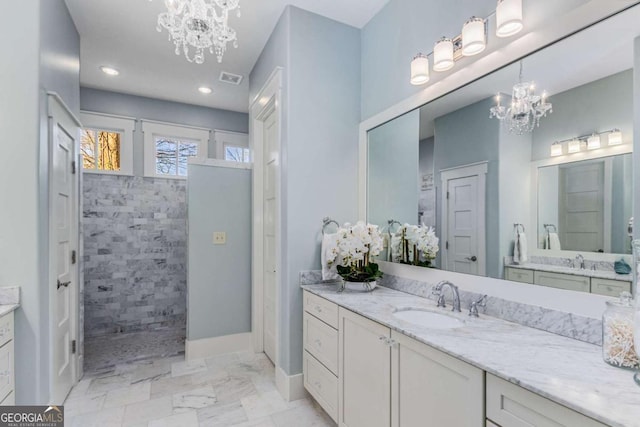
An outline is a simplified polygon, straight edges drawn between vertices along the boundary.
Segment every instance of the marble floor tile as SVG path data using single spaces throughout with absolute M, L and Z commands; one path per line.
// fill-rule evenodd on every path
M 125 407 L 123 422 L 123 426 L 135 425 L 144 422 L 167 417 L 172 415 L 172 402 L 171 397 L 167 396 L 158 398 L 132 404 Z
M 240 400 L 249 420 L 259 419 L 273 414 L 282 411 L 289 409 L 289 405 L 280 395 L 277 391 L 271 391 L 273 392 L 259 393 L 245 397 Z
M 212 385 L 216 394 L 218 401 L 222 403 L 228 403 L 241 400 L 243 398 L 257 394 L 257 391 L 253 383 L 249 378 L 234 376 L 230 376 L 217 381 L 212 382 Z
M 108 408 L 118 407 L 144 401 L 150 399 L 151 382 L 144 382 L 129 386 L 129 387 L 121 389 L 109 391 L 107 394 L 103 407 Z
M 213 405 L 208 407 L 197 410 L 198 418 L 201 427 L 221 427 L 234 425 L 248 421 L 246 414 L 243 407 L 239 401 L 230 403 Z
M 208 384 L 208 386 L 183 392 L 177 393 L 172 396 L 173 408 L 174 413 L 186 412 L 207 407 L 213 405 L 217 402 L 216 396 L 212 386 Z
M 196 411 L 192 410 L 187 412 L 176 414 L 164 418 L 153 420 L 148 423 L 148 427 L 199 427 L 198 418 Z
M 226 370 L 227 366 L 237 363 L 239 361 L 239 357 L 237 353 L 229 353 L 227 354 L 222 354 L 211 357 L 206 359 L 206 363 L 209 368 L 216 368 Z
M 65 426 L 70 427 L 121 427 L 124 413 L 124 407 L 112 408 L 87 413 L 73 417 L 68 416 L 66 405 L 65 408 Z
M 271 417 L 264 417 L 259 419 L 254 420 L 250 420 L 245 422 L 234 425 L 233 427 L 277 427 L 273 421 Z M 300 420 L 299 427 L 306 427 L 304 420 Z
M 177 377 L 170 377 L 162 378 L 157 380 L 151 381 L 151 399 L 164 396 L 171 396 L 176 393 L 190 390 L 196 388 L 202 387 L 203 383 L 195 383 L 193 377 L 189 376 L 181 376 Z
M 131 382 L 130 376 L 126 374 L 117 374 L 113 373 L 108 375 L 93 378 L 87 390 L 87 394 L 92 394 L 105 393 L 114 390 L 121 389 L 125 388 L 129 386 Z
M 149 365 L 138 366 L 131 374 L 131 384 L 135 384 L 150 381 L 154 381 L 171 376 L 171 365 L 168 364 L 162 365 L 149 364 Z
M 271 418 L 277 427 L 300 427 L 300 420 L 305 420 L 304 427 L 334 427 L 335 423 L 331 418 L 312 402 L 305 400 L 305 403 L 291 409 L 276 413 L 271 415 Z
M 207 363 L 202 359 L 197 360 L 176 362 L 171 365 L 171 376 L 176 377 L 195 374 L 199 373 L 203 373 L 207 371 Z
M 100 394 L 95 394 L 69 398 L 65 402 L 65 416 L 73 416 L 98 411 L 102 409 L 106 397 L 106 393 L 98 393 Z

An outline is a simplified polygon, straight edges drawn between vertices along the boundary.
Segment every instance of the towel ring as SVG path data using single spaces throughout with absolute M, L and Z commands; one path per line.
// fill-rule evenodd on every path
M 553 232 L 557 232 L 557 227 L 553 224 L 544 224 L 544 225 L 545 230 L 549 233 L 551 228 L 553 228 Z
M 518 232 L 526 233 L 525 232 L 525 226 L 522 224 L 518 223 L 514 223 L 514 226 Z M 520 230 L 521 228 L 521 232 Z
M 391 234 L 392 232 L 392 227 L 395 225 L 402 226 L 402 224 L 398 221 L 393 219 L 389 219 L 391 220 L 388 220 L 388 233 Z
M 329 225 L 334 224 L 339 228 L 340 228 L 340 226 L 338 222 L 334 220 L 329 217 L 324 217 L 322 221 L 323 223 L 322 229 L 322 233 L 323 235 L 326 234 L 326 229 Z

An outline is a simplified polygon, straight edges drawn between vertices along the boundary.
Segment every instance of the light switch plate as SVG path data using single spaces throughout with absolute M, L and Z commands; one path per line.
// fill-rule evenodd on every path
M 213 235 L 213 244 L 218 245 L 222 245 L 226 244 L 226 232 L 214 232 Z

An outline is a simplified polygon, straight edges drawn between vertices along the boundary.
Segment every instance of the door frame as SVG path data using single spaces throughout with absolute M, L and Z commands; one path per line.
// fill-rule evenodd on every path
M 275 313 L 276 322 L 275 339 L 275 363 L 276 367 L 280 366 L 280 327 L 280 304 L 282 268 L 282 208 L 283 204 L 281 187 L 282 181 L 282 67 L 276 67 L 263 87 L 251 102 L 249 126 L 250 146 L 254 168 L 252 181 L 253 205 L 252 252 L 252 336 L 254 351 L 259 352 L 264 352 L 264 325 L 263 320 L 264 312 L 263 308 L 264 288 L 263 278 L 264 256 L 263 244 L 264 222 L 263 214 L 264 204 L 263 198 L 264 194 L 263 180 L 264 168 L 264 139 L 263 135 L 264 125 L 264 119 L 272 113 L 276 115 L 278 126 L 276 141 L 278 153 L 278 167 L 276 173 L 276 195 L 277 199 L 275 217 L 276 251 L 276 290 Z
M 48 224 L 49 229 L 48 278 L 47 286 L 49 290 L 49 336 L 50 390 L 49 394 L 51 400 L 55 399 L 56 379 L 53 354 L 56 350 L 55 329 L 55 320 L 56 309 L 55 305 L 56 289 L 53 285 L 56 281 L 55 254 L 56 244 L 54 236 L 56 222 L 55 205 L 52 198 L 55 190 L 52 173 L 54 126 L 56 122 L 66 122 L 66 128 L 76 128 L 76 136 L 72 156 L 75 162 L 75 171 L 73 175 L 72 188 L 73 200 L 71 205 L 75 207 L 76 218 L 70 223 L 71 229 L 71 241 L 76 243 L 71 249 L 76 251 L 76 263 L 71 265 L 71 279 L 75 286 L 71 294 L 70 309 L 71 340 L 76 340 L 76 350 L 71 356 L 72 386 L 78 382 L 83 373 L 82 361 L 80 357 L 79 316 L 80 265 L 81 261 L 80 244 L 80 220 L 81 216 L 80 195 L 80 187 L 81 163 L 78 162 L 81 122 L 73 113 L 58 94 L 54 92 L 47 92 L 48 99 L 47 108 L 48 122 L 47 126 L 48 132 L 47 138 L 48 150 L 48 170 L 47 174 L 48 184 L 47 211 L 49 219 Z M 61 404 L 64 402 L 53 402 Z
M 448 202 L 446 196 L 448 185 L 448 181 L 463 178 L 477 176 L 478 180 L 477 196 L 479 212 L 477 216 L 478 244 L 478 275 L 486 276 L 486 175 L 488 171 L 488 162 L 484 161 L 456 167 L 443 169 L 440 170 L 441 192 L 440 190 L 441 222 L 441 241 L 445 242 L 449 240 L 448 235 Z M 448 249 L 441 245 L 442 249 L 442 266 L 448 266 Z

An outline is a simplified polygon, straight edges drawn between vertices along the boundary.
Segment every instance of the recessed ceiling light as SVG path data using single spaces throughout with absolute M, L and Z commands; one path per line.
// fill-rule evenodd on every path
M 198 91 L 204 94 L 210 94 L 212 93 L 212 89 L 209 87 L 203 86 L 198 88 Z
M 101 66 L 100 69 L 102 72 L 106 74 L 111 76 L 115 76 L 119 75 L 119 71 L 116 69 L 111 67 L 105 66 Z

